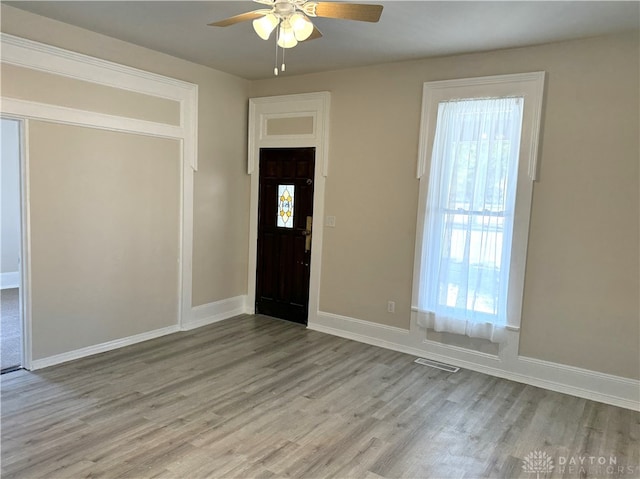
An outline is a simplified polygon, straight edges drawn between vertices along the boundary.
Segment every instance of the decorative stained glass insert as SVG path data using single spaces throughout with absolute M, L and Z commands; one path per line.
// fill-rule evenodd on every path
M 278 203 L 277 226 L 287 228 L 293 228 L 294 212 L 294 205 L 295 185 L 278 185 Z

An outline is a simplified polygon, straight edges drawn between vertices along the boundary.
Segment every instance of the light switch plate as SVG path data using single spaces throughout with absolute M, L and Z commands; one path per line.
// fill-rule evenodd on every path
M 335 227 L 336 221 L 336 217 L 334 216 L 327 216 L 326 218 L 325 225 L 328 227 Z

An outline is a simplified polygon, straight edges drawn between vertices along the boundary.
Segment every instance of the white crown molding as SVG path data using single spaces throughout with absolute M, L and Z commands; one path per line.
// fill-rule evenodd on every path
M 171 100 L 180 101 L 185 99 L 185 93 L 192 91 L 197 85 L 113 62 L 71 51 L 50 45 L 4 33 L 0 33 L 0 43 L 2 44 L 1 61 L 6 63 L 56 74 L 116 88 L 150 95 Z
M 551 362 L 519 356 L 514 360 L 467 349 L 424 340 L 425 333 L 417 328 L 415 321 L 411 321 L 411 331 L 325 312 L 318 312 L 316 318 L 307 325 L 310 329 L 420 357 L 424 357 L 463 368 L 535 386 L 554 391 L 629 409 L 640 411 L 640 381 L 636 380 Z

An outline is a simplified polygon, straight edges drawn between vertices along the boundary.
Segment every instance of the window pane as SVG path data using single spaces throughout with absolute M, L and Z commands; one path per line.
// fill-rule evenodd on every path
M 294 212 L 294 207 L 295 185 L 279 185 L 278 190 L 277 227 L 293 228 Z
M 506 321 L 506 301 L 514 207 L 521 120 L 522 99 L 518 98 L 457 100 L 440 104 L 434 142 L 427 209 L 430 216 L 425 234 L 427 241 L 428 268 L 433 270 L 427 274 L 428 280 L 425 302 L 428 310 L 445 317 L 492 322 L 503 325 Z

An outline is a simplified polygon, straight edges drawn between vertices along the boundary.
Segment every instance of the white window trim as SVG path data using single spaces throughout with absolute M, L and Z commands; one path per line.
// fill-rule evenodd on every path
M 419 284 L 420 254 L 422 247 L 426 202 L 429 183 L 429 169 L 435 132 L 436 121 L 439 102 L 467 98 L 498 97 L 518 96 L 524 98 L 524 105 L 517 186 L 513 241 L 510 268 L 509 290 L 507 302 L 507 329 L 516 332 L 520 329 L 532 197 L 533 183 L 537 178 L 537 164 L 539 137 L 545 76 L 545 72 L 528 73 L 428 82 L 424 83 L 417 175 L 420 181 L 412 301 L 412 310 L 417 311 Z

